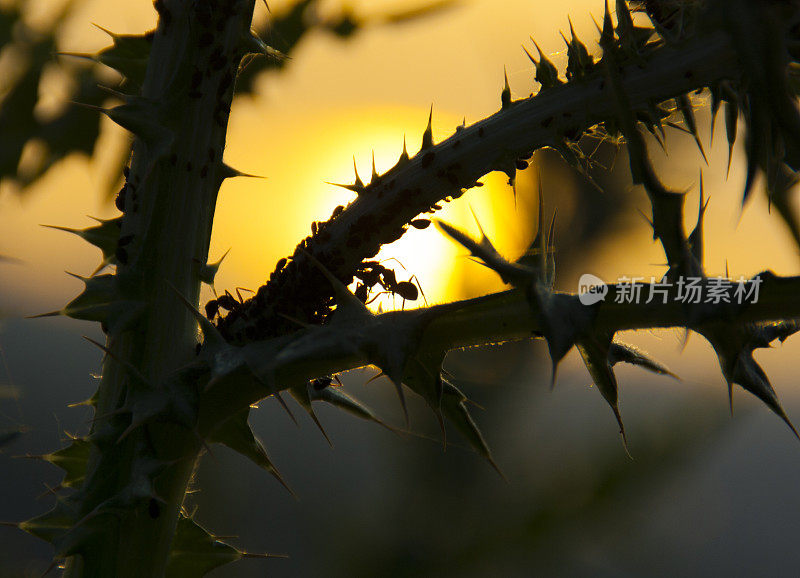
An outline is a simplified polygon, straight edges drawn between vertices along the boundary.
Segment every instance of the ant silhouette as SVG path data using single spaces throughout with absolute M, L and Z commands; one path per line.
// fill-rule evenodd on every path
M 227 289 L 222 296 L 217 296 L 217 298 L 206 303 L 205 308 L 206 317 L 213 321 L 215 317 L 219 314 L 220 310 L 229 311 L 238 310 L 244 303 L 244 299 L 240 291 L 245 291 L 251 293 L 255 293 L 254 291 L 243 287 L 235 287 L 237 297 L 235 298 Z
M 404 301 L 416 301 L 421 293 L 427 305 L 427 300 L 416 275 L 412 275 L 409 280 L 398 282 L 395 271 L 388 268 L 378 261 L 364 261 L 353 275 L 362 282 L 358 284 L 354 293 L 363 302 L 367 304 L 374 302 L 382 294 L 398 294 Z M 370 290 L 376 285 L 380 285 L 384 289 L 368 300 Z M 389 258 L 384 261 L 394 260 L 405 270 L 404 265 L 395 258 Z

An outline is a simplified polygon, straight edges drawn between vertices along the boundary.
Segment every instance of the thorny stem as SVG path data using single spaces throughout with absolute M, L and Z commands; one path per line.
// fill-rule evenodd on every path
M 593 330 L 602 332 L 675 327 L 703 328 L 704 319 L 721 319 L 733 323 L 749 322 L 756 323 L 800 318 L 800 277 L 779 278 L 765 273 L 757 302 L 742 306 L 728 303 L 687 305 L 671 299 L 665 303 L 655 300 L 650 303 L 616 303 L 622 285 L 610 285 L 605 300 L 594 305 Z M 540 336 L 542 329 L 531 312 L 531 306 L 521 290 L 514 289 L 490 295 L 426 308 L 435 317 L 424 331 L 419 345 L 420 351 L 442 351 Z M 201 428 L 213 428 L 213 424 L 274 392 L 254 380 L 236 380 L 234 385 L 224 381 L 208 389 L 201 400 L 200 420 Z M 278 368 L 275 378 L 279 391 L 289 385 L 367 365 L 369 361 L 362 353 L 346 357 L 317 359 L 312 368 L 307 362 Z M 291 336 L 272 339 L 271 349 L 278 350 L 303 331 Z M 650 284 L 641 284 L 641 295 L 646 298 L 650 291 Z M 412 315 L 420 310 L 408 310 L 383 315 Z M 577 300 L 577 294 L 555 293 Z M 258 342 L 244 347 L 258 346 Z
M 436 205 L 449 197 L 456 198 L 492 170 L 513 170 L 514 160 L 544 146 L 559 146 L 567 134 L 577 140 L 584 131 L 605 120 L 616 117 L 617 101 L 601 70 L 513 103 L 480 122 L 460 130 L 444 141 L 397 165 L 370 185 L 338 216 L 319 226 L 317 233 L 301 242 L 287 265 L 274 273 L 269 283 L 261 287 L 256 295 L 219 322 L 219 329 L 230 342 L 243 343 L 291 331 L 291 325 L 279 313 L 316 323 L 325 313 L 330 302 L 330 287 L 301 254 L 307 250 L 345 283 L 352 281 L 354 272 L 361 261 L 376 255 L 381 246 L 400 238 L 408 222 L 422 212 L 434 210 Z M 735 52 L 728 37 L 721 31 L 689 40 L 679 46 L 664 45 L 640 62 L 625 65 L 619 70 L 622 86 L 634 110 L 647 110 L 652 104 L 711 85 L 721 79 L 735 79 L 740 75 Z
M 201 445 L 193 431 L 165 423 L 146 424 L 121 440 L 120 434 L 136 417 L 136 407 L 146 407 L 146 401 L 136 397 L 144 390 L 124 367 L 134 367 L 155 388 L 167 374 L 191 360 L 196 336 L 194 321 L 186 309 L 175 305 L 175 289 L 197 304 L 200 288 L 199 265 L 206 262 L 217 193 L 224 175 L 222 161 L 233 84 L 252 17 L 254 0 L 203 3 L 189 0 L 168 0 L 159 3 L 161 13 L 139 102 L 144 102 L 134 122 L 156 120 L 153 125 L 129 127 L 135 134 L 120 245 L 125 254 L 118 253 L 117 289 L 128 298 L 144 304 L 142 316 L 131 329 L 117 331 L 107 325 L 110 356 L 106 358 L 97 406 L 97 416 L 90 439 L 96 442 L 79 495 L 79 523 L 71 532 L 77 537 L 87 535 L 61 555 L 69 554 L 66 577 L 137 577 L 164 575 L 178 515 Z M 139 479 L 147 479 L 141 468 L 154 461 L 166 465 L 153 484 L 153 496 L 149 501 Z M 161 398 L 168 401 L 170 391 L 159 391 Z M 89 533 L 101 521 L 103 526 Z

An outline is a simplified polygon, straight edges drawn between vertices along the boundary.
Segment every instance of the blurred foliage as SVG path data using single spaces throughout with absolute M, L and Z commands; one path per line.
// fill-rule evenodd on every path
M 106 66 L 125 71 L 128 78 L 135 79 L 126 87 L 129 91 L 143 75 L 147 60 L 141 58 L 141 47 L 150 43 L 152 33 L 139 36 L 110 34 L 114 44 L 93 55 L 62 52 L 57 40 L 60 23 L 66 19 L 74 8 L 74 2 L 67 2 L 48 29 L 36 31 L 25 23 L 21 0 L 0 7 L 0 53 L 10 53 L 13 70 L 0 71 L 4 78 L 0 96 L 0 133 L 2 140 L 0 151 L 0 180 L 14 181 L 22 190 L 45 174 L 50 167 L 72 153 L 93 154 L 101 129 L 101 116 L 88 107 L 67 104 L 44 115 L 36 108 L 42 97 L 42 79 L 49 67 L 56 65 L 68 78 L 69 93 L 66 98 L 71 102 L 100 107 L 110 94 L 100 86 L 108 84 Z M 238 92 L 252 92 L 257 75 L 267 71 L 283 69 L 291 63 L 291 53 L 311 31 L 320 30 L 346 40 L 368 26 L 402 24 L 453 6 L 456 2 L 449 0 L 429 3 L 423 8 L 394 12 L 372 17 L 362 17 L 344 8 L 336 16 L 319 17 L 320 0 L 300 0 L 275 13 L 255 32 L 275 47 L 284 58 L 254 58 L 238 78 L 237 87 Z M 128 159 L 128 151 L 124 149 L 110 168 L 109 174 L 120 175 Z M 110 200 L 112 191 L 105 190 L 105 195 Z M 34 149 L 36 154 L 26 154 L 28 148 Z M 116 182 L 103 185 L 109 190 Z
M 591 568 L 582 566 L 580 548 L 582 536 L 601 543 L 636 526 L 640 512 L 634 505 L 638 499 L 648 501 L 724 434 L 733 423 L 722 415 L 710 420 L 706 406 L 688 412 L 681 408 L 637 426 L 635 461 L 620 452 L 617 443 L 607 444 L 597 438 L 581 451 L 569 451 L 558 466 L 537 470 L 534 477 L 514 481 L 513 487 L 497 488 L 483 500 L 487 487 L 475 476 L 453 468 L 442 468 L 440 457 L 428 462 L 417 453 L 400 469 L 405 479 L 396 485 L 398 492 L 379 516 L 387 520 L 379 534 L 355 518 L 336 520 L 336 531 L 326 549 L 335 570 L 330 576 L 356 576 L 377 575 L 395 578 L 418 576 L 454 577 L 560 575 L 590 576 Z M 342 541 L 360 544 L 360 556 L 346 556 L 352 549 Z M 536 448 L 525 447 L 527 460 L 536 460 Z M 453 533 L 453 520 L 465 522 Z M 602 538 L 594 533 L 601 527 Z M 464 518 L 465 507 L 471 514 Z

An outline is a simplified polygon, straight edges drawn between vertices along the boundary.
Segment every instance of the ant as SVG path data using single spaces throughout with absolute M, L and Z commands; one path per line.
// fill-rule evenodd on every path
M 379 261 L 364 261 L 354 275 L 361 283 L 356 286 L 355 294 L 362 302 L 367 303 L 368 293 L 371 288 L 379 284 L 384 291 L 375 296 L 369 303 L 373 301 L 383 292 L 400 295 L 404 300 L 414 301 L 418 299 L 421 291 L 418 287 L 419 281 L 415 275 L 408 280 L 398 282 L 394 271 L 384 266 Z M 398 261 L 401 267 L 406 268 Z M 416 285 L 412 280 L 417 281 Z
M 241 293 L 242 290 L 251 293 L 255 293 L 254 291 L 241 287 L 236 287 L 237 300 L 227 289 L 222 296 L 218 296 L 217 298 L 206 303 L 205 308 L 206 317 L 212 321 L 219 313 L 220 309 L 227 311 L 232 311 L 237 310 L 245 303 Z

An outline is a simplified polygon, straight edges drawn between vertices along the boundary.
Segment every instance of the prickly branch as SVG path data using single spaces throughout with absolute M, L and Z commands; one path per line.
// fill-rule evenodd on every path
M 291 329 L 279 313 L 310 322 L 320 322 L 329 311 L 331 291 L 303 255 L 304 250 L 321 261 L 341 280 L 348 284 L 361 261 L 375 256 L 382 245 L 397 240 L 418 214 L 435 211 L 442 202 L 460 197 L 467 189 L 480 185 L 479 178 L 497 169 L 506 173 L 511 181 L 537 148 L 555 147 L 575 168 L 585 169 L 575 144 L 585 132 L 617 116 L 618 105 L 602 71 L 602 63 L 595 63 L 567 83 L 560 82 L 554 68 L 543 54 L 537 62 L 537 79 L 546 83 L 536 96 L 507 103 L 501 111 L 468 127 L 459 127 L 454 135 L 436 145 L 432 144 L 430 121 L 423 137 L 423 148 L 411 159 L 404 150 L 396 166 L 365 185 L 357 175 L 355 183 L 346 186 L 359 195 L 346 209 L 318 226 L 315 234 L 303 240 L 292 256 L 253 297 L 219 321 L 219 330 L 231 341 L 241 343 Z M 662 101 L 728 80 L 737 81 L 740 73 L 731 39 L 720 30 L 675 46 L 651 41 L 624 62 L 619 73 L 632 110 L 658 125 L 665 114 L 656 107 Z

